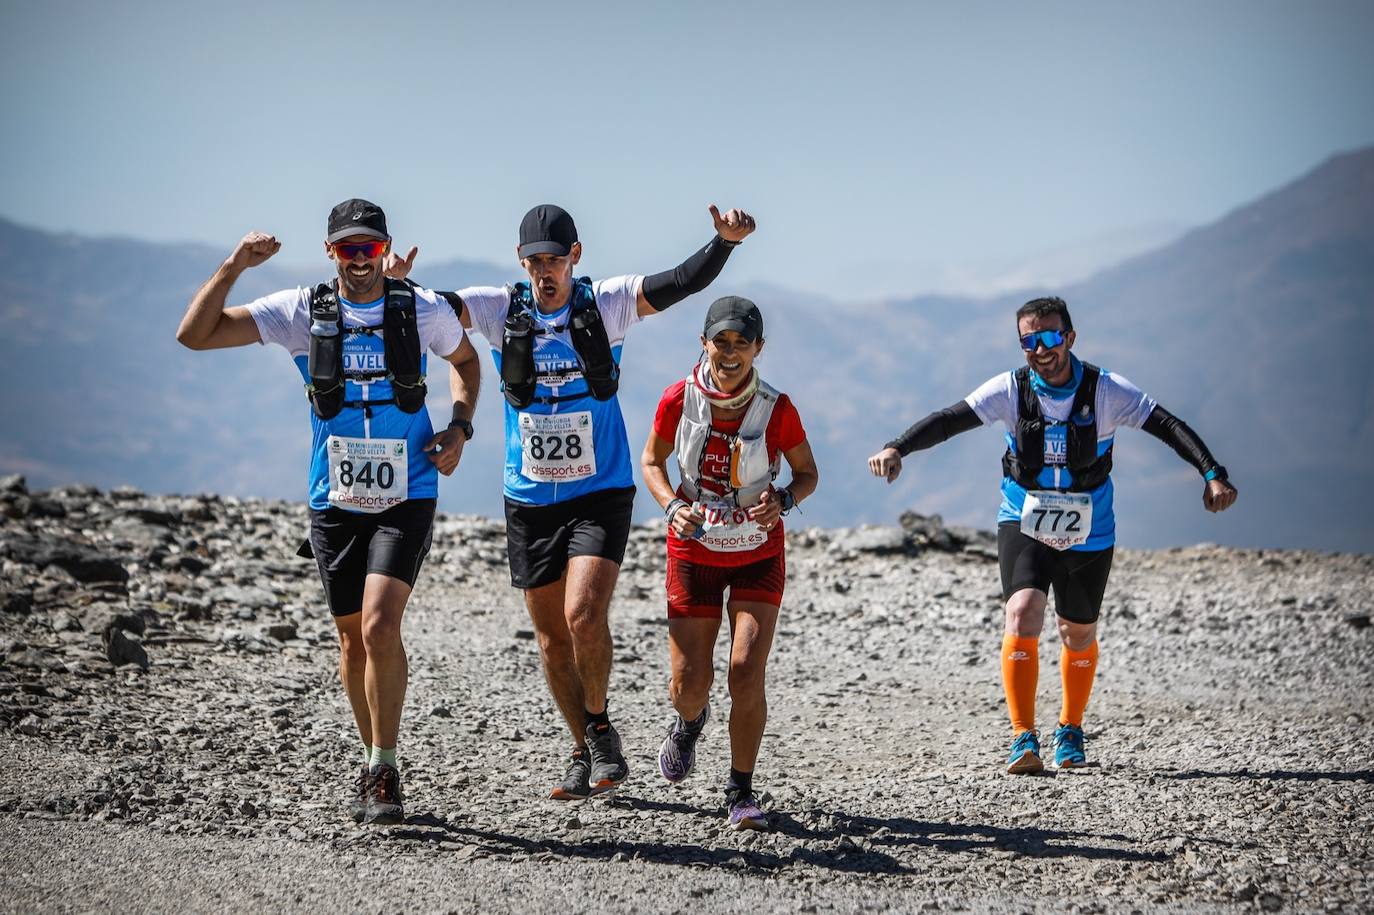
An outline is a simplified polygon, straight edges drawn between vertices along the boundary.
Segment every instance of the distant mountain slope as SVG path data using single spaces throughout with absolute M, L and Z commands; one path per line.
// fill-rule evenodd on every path
M 1027 291 L 978 300 L 928 296 L 878 303 L 841 302 L 775 285 L 732 285 L 729 266 L 712 289 L 632 329 L 625 350 L 622 398 L 633 452 L 639 452 L 661 390 L 688 370 L 697 353 L 704 304 L 725 291 L 752 295 L 764 310 L 767 341 L 759 369 L 798 403 L 821 467 L 822 487 L 799 521 L 830 526 L 892 521 L 907 506 L 944 513 L 949 521 L 990 527 L 996 514 L 1000 432 L 974 432 L 908 460 L 906 473 L 891 488 L 865 475 L 864 459 L 916 418 L 955 401 L 987 378 L 1020 362 L 1011 314 L 1021 301 L 1045 291 L 1064 295 L 1074 313 L 1080 356 L 1128 376 L 1195 427 L 1232 471 L 1243 495 L 1235 510 L 1217 518 L 1202 511 L 1198 478 L 1165 445 L 1130 429 L 1120 434 L 1116 465 L 1121 542 L 1148 547 L 1205 540 L 1236 544 L 1374 551 L 1374 388 L 1365 369 L 1367 341 L 1374 340 L 1374 148 L 1334 158 L 1296 181 L 1168 245 L 1064 289 Z M 163 245 L 38 232 L 0 220 L 0 242 L 16 255 L 0 281 L 0 313 L 6 320 L 4 372 L 10 396 L 0 410 L 10 434 L 0 446 L 0 469 L 26 472 L 35 487 L 76 479 L 109 486 L 127 482 L 155 491 L 201 491 L 299 498 L 304 488 L 308 442 L 306 407 L 298 376 L 283 353 L 267 348 L 192 354 L 172 338 L 188 298 L 227 252 L 194 245 Z M 484 393 L 474 438 L 458 475 L 443 486 L 445 509 L 500 515 L 501 401 L 484 342 Z M 515 266 L 420 260 L 416 279 L 441 289 L 514 280 Z M 316 272 L 272 263 L 243 276 L 232 302 L 324 277 L 329 267 L 322 259 Z M 448 386 L 436 371 L 432 404 L 438 416 Z M 651 518 L 657 511 L 644 494 L 637 515 Z

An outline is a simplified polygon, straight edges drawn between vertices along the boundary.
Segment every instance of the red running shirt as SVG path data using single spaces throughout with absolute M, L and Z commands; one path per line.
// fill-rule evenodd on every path
M 681 540 L 670 528 L 667 537 L 668 556 L 710 566 L 742 566 L 772 557 L 782 552 L 785 544 L 784 525 L 781 521 L 769 532 L 767 541 L 755 549 L 737 552 L 719 552 L 708 549 L 694 539 Z M 781 394 L 771 414 L 765 436 L 770 461 L 776 460 L 780 453 L 796 447 L 806 440 L 806 434 L 797 411 L 786 394 Z M 666 389 L 656 409 L 653 430 L 658 437 L 670 443 L 674 442 L 683 411 L 686 379 L 675 382 Z M 709 436 L 703 466 L 702 490 L 722 495 L 728 488 L 730 454 L 726 442 L 717 436 Z M 743 413 L 733 421 L 713 420 L 712 429 L 730 435 L 737 433 L 743 418 Z M 680 483 L 676 493 L 683 495 Z

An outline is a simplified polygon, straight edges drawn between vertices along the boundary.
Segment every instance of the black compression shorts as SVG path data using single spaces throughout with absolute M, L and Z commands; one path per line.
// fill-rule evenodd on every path
M 635 488 L 631 487 L 593 492 L 564 502 L 541 506 L 505 499 L 509 561 L 513 587 L 529 590 L 556 582 L 563 576 L 569 557 L 585 555 L 606 558 L 618 564 L 622 563 L 630 529 Z
M 1112 562 L 1114 548 L 1097 551 L 1056 550 L 1024 534 L 1017 522 L 1002 522 L 998 528 L 998 551 L 1004 602 L 1017 591 L 1029 588 L 1048 594 L 1053 587 L 1056 615 L 1075 623 L 1092 623 L 1098 619 Z
M 349 511 L 334 507 L 323 510 L 311 509 L 309 542 L 318 566 L 330 612 L 336 617 L 361 612 L 365 580 L 368 574 L 377 573 L 401 580 L 413 586 L 430 547 L 432 525 L 436 508 L 436 499 L 412 499 L 379 513 L 372 514 Z

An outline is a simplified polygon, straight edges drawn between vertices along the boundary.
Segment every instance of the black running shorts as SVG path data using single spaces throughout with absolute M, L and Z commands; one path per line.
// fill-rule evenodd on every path
M 430 547 L 432 526 L 436 508 L 436 499 L 412 499 L 379 513 L 372 514 L 348 511 L 334 507 L 310 511 L 310 546 L 316 560 L 331 615 L 344 616 L 361 612 L 365 580 L 368 574 L 377 573 L 401 580 L 413 586 Z
M 623 559 L 631 523 L 635 487 L 603 490 L 551 505 L 540 506 L 505 499 L 508 549 L 512 586 L 528 590 L 558 581 L 564 573 L 569 558 L 575 556 L 594 556 L 609 559 L 619 565 Z
M 998 551 L 1004 602 L 1017 591 L 1032 588 L 1047 594 L 1053 588 L 1055 611 L 1058 616 L 1076 623 L 1092 623 L 1098 619 L 1112 562 L 1114 548 L 1097 551 L 1056 550 L 1024 534 L 1017 522 L 1004 522 L 998 526 Z

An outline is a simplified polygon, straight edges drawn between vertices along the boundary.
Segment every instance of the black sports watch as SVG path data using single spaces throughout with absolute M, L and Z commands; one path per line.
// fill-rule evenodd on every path
M 448 429 L 458 428 L 465 434 L 465 440 L 471 440 L 474 433 L 474 428 L 471 422 L 466 419 L 453 419 L 448 425 Z
M 795 507 L 796 503 L 795 497 L 788 488 L 784 488 L 779 491 L 781 506 L 781 514 L 786 515 Z

